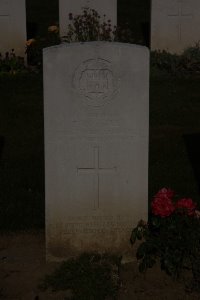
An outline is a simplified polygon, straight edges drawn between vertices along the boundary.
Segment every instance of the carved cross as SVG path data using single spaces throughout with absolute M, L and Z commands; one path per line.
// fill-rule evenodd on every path
M 78 166 L 77 171 L 78 175 L 93 175 L 94 185 L 94 195 L 95 193 L 94 202 L 94 210 L 98 209 L 100 206 L 100 176 L 103 174 L 112 174 L 116 173 L 117 169 L 117 167 L 107 168 L 102 168 L 100 165 L 99 159 L 100 155 L 99 147 L 94 147 L 93 150 L 93 167 L 83 168 L 79 168 Z
M 173 18 L 178 21 L 178 38 L 180 42 L 182 39 L 182 20 L 186 18 L 192 18 L 193 16 L 193 14 L 187 13 L 183 13 L 183 0 L 178 0 L 177 5 L 178 3 L 178 12 L 173 14 L 168 14 L 168 17 Z

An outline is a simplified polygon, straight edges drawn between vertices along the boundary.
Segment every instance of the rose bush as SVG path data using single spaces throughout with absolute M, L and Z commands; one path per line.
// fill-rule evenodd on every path
M 46 36 L 44 37 L 30 38 L 32 39 L 27 40 L 26 44 L 26 48 L 27 60 L 29 65 L 37 67 L 38 69 L 42 69 L 42 59 L 43 55 L 42 52 L 44 48 L 60 44 L 61 40 L 59 36 L 59 27 L 56 25 L 52 25 L 48 27 L 48 28 Z
M 197 208 L 197 204 L 190 198 L 184 198 L 176 199 L 174 191 L 169 189 L 163 188 L 154 196 L 151 205 L 151 209 L 148 223 L 142 220 L 138 223 L 137 227 L 133 229 L 131 237 L 131 243 L 134 244 L 138 240 L 142 241 L 137 250 L 137 257 L 140 262 L 139 267 L 140 271 L 144 271 L 153 266 L 159 259 L 161 269 L 175 278 L 180 276 L 185 268 L 192 271 L 193 277 L 196 280 L 200 281 L 200 265 L 198 265 L 200 253 L 200 212 Z
M 172 190 L 168 188 L 162 188 L 162 189 L 158 191 L 156 195 L 155 194 L 154 198 L 169 199 L 172 199 L 173 195 L 174 197 L 175 192 Z
M 156 215 L 163 217 L 170 216 L 175 209 L 174 203 L 173 205 L 172 201 L 172 197 L 174 194 L 174 192 L 173 191 L 169 189 L 163 188 L 156 194 L 153 201 L 151 205 L 153 214 Z
M 189 198 L 184 198 L 179 200 L 178 200 L 176 204 L 176 209 L 181 212 L 184 213 L 185 213 L 190 216 L 194 215 L 195 213 L 195 211 L 197 204 L 193 202 L 193 200 Z

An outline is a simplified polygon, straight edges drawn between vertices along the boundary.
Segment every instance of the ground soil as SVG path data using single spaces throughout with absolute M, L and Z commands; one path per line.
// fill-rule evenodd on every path
M 45 259 L 45 243 L 44 232 L 40 231 L 41 232 L 24 232 L 5 234 L 0 235 L 0 299 L 9 300 L 64 300 L 66 296 L 66 292 L 41 291 L 38 287 L 45 275 L 50 273 L 55 269 L 56 265 L 52 263 L 50 264 L 46 264 Z M 200 293 L 195 292 L 191 293 L 186 292 L 184 287 L 183 282 L 175 282 L 157 267 L 156 266 L 150 270 L 144 275 L 139 273 L 137 261 L 125 264 L 121 267 L 120 272 L 121 287 L 118 296 L 118 300 L 142 300 L 146 299 L 153 300 L 180 300 L 195 300 L 200 299 Z

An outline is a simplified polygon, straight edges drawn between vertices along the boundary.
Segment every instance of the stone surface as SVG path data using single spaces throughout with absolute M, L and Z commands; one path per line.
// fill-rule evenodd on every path
M 0 53 L 5 54 L 5 52 L 10 51 L 14 49 L 16 54 L 21 56 L 25 56 L 26 31 L 26 15 L 25 0 L 0 0 Z
M 77 1 L 71 0 L 59 0 L 59 19 L 60 33 L 61 37 L 65 35 L 66 35 L 67 27 L 69 23 L 69 19 L 68 17 L 69 13 L 73 13 L 73 15 L 76 15 L 82 13 L 82 8 L 87 7 L 94 9 L 100 14 L 102 22 L 104 19 L 103 15 L 106 15 L 105 20 L 107 21 L 109 18 L 111 21 L 113 26 L 117 24 L 117 0 L 82 0 Z
M 130 249 L 129 240 L 132 229 L 140 219 L 147 219 L 148 195 L 148 113 L 149 73 L 149 50 L 145 47 L 127 44 L 102 42 L 68 44 L 44 49 L 44 103 L 45 125 L 45 163 L 46 207 L 46 229 L 47 259 L 52 260 L 58 260 L 78 254 L 84 251 L 109 251 L 128 255 Z
M 199 40 L 200 34 L 200 0 L 152 0 L 151 21 L 151 50 L 166 50 L 172 53 L 180 53 L 186 48 L 190 46 L 194 46 Z

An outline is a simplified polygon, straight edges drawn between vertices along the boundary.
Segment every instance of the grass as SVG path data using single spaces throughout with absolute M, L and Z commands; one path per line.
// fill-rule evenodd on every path
M 1 98 L 0 107 L 0 118 L 1 122 L 0 135 L 4 137 L 5 143 L 0 160 L 0 229 L 5 230 L 44 228 L 44 147 L 43 124 L 43 95 L 42 76 L 38 74 L 19 74 L 17 75 L 0 77 Z M 163 74 L 158 76 L 154 74 L 151 78 L 150 99 L 150 130 L 149 163 L 149 200 L 160 187 L 172 187 L 180 196 L 191 197 L 197 202 L 199 198 L 198 184 L 195 179 L 193 171 L 186 149 L 183 138 L 183 134 L 191 134 L 195 132 L 200 132 L 200 103 L 199 98 L 200 90 L 199 77 L 177 78 Z

